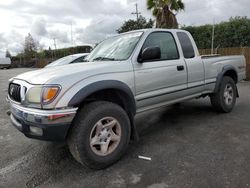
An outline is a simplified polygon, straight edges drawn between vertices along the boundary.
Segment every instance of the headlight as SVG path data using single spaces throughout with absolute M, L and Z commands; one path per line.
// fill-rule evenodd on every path
M 26 94 L 26 99 L 28 103 L 39 103 L 41 102 L 41 98 L 42 86 L 36 86 L 31 88 L 30 88 Z
M 41 103 L 43 104 L 47 104 L 53 101 L 59 93 L 60 89 L 60 87 L 58 86 L 33 86 L 35 87 L 30 88 L 26 94 L 26 101 L 29 103 L 33 103 L 37 104 Z

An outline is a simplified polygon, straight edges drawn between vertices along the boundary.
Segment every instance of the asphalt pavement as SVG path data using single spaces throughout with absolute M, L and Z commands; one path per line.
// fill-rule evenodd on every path
M 126 155 L 118 162 L 112 166 L 106 169 L 97 171 L 86 168 L 77 163 L 71 155 L 65 143 L 56 143 L 40 141 L 27 138 L 10 124 L 10 120 L 6 113 L 8 109 L 8 105 L 5 100 L 7 93 L 8 79 L 20 73 L 28 71 L 33 69 L 11 69 L 9 70 L 0 70 L 0 181 L 0 187 L 147 187 L 151 188 L 172 187 L 188 187 L 192 188 L 197 187 L 210 187 L 215 188 L 234 187 L 250 187 L 250 82 L 240 82 L 238 86 L 240 96 L 234 109 L 231 113 L 225 114 L 221 114 L 213 111 L 208 98 L 190 101 L 137 115 L 136 120 L 136 125 L 138 128 L 140 139 L 139 143 L 131 143 Z M 138 155 L 150 157 L 151 161 L 139 159 Z

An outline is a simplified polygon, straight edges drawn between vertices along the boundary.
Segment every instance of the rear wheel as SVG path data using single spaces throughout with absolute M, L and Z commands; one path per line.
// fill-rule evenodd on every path
M 129 142 L 131 129 L 129 119 L 125 111 L 121 107 L 116 104 L 110 102 L 102 101 L 93 102 L 84 106 L 78 113 L 73 123 L 73 126 L 69 133 L 68 142 L 69 148 L 72 154 L 76 160 L 82 164 L 87 166 L 91 168 L 98 169 L 104 168 L 112 164 L 118 160 L 125 152 L 127 148 Z
M 227 113 L 231 111 L 235 105 L 236 99 L 236 91 L 237 91 L 235 82 L 234 81 L 231 77 L 226 76 L 222 78 L 222 83 L 221 81 L 220 87 L 217 93 L 212 94 L 210 97 L 212 106 L 213 106 L 216 111 Z

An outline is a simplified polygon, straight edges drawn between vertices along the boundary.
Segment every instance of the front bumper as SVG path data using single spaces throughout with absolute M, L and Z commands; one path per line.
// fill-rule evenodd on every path
M 27 137 L 32 138 L 43 140 L 52 141 L 61 141 L 65 140 L 69 128 L 77 111 L 77 108 L 66 109 L 54 110 L 43 110 L 23 107 L 10 101 L 10 118 L 13 125 Z

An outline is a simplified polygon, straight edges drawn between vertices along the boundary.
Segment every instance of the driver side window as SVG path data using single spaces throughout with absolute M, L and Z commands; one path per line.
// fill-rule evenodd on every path
M 161 58 L 158 60 L 168 60 L 179 59 L 179 55 L 175 41 L 171 33 L 167 32 L 154 32 L 150 34 L 145 41 L 142 48 L 142 52 L 145 48 L 152 47 L 159 47 L 161 51 Z

